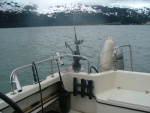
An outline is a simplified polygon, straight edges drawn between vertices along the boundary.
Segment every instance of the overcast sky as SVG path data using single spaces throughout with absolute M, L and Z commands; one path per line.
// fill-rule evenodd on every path
M 57 5 L 71 3 L 82 3 L 90 5 L 106 5 L 104 4 L 113 5 L 121 5 L 134 7 L 138 8 L 139 7 L 149 7 L 150 9 L 150 0 L 0 0 L 1 1 L 9 1 L 7 2 L 12 1 L 17 2 L 28 3 L 28 2 L 36 4 L 39 6 L 45 8 L 43 7 L 48 7 L 52 5 Z

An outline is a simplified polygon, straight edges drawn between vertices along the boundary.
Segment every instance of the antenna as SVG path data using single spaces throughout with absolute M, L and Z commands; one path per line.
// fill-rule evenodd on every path
M 75 39 L 75 45 L 77 41 L 76 29 L 75 26 L 75 14 L 74 17 L 74 27 Z
M 71 51 L 73 55 L 80 55 L 79 45 L 83 43 L 83 40 L 78 40 L 77 38 L 75 24 L 75 13 L 74 16 L 74 29 L 75 41 L 74 42 L 75 46 L 75 50 L 73 51 L 69 45 L 69 43 L 68 45 L 66 41 L 65 43 L 66 49 L 68 47 Z M 74 62 L 72 63 L 72 67 L 75 73 L 76 72 L 80 72 L 81 68 L 80 60 L 83 58 L 80 57 L 73 57 Z
M 83 43 L 83 40 L 77 40 L 76 30 L 75 25 L 75 13 L 74 16 L 74 28 L 75 38 L 75 42 L 74 42 L 76 46 L 75 45 L 77 54 L 75 55 L 80 55 L 79 45 Z

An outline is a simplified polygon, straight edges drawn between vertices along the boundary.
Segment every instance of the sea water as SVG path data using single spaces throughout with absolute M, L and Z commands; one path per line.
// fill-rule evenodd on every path
M 50 27 L 36 27 L 18 28 L 14 28 L 0 29 L 0 91 L 6 93 L 11 90 L 9 77 L 11 73 L 14 69 L 23 65 L 32 64 L 30 63 L 34 62 L 52 57 L 56 51 L 60 53 L 60 55 L 67 54 L 71 54 L 71 51 L 65 47 L 65 41 L 69 44 L 73 50 L 75 49 L 74 44 L 74 30 L 73 26 L 54 26 Z M 108 37 L 112 37 L 114 41 L 116 46 L 130 44 L 132 48 L 133 60 L 133 67 L 134 71 L 150 73 L 150 25 L 96 25 L 94 26 L 76 26 L 76 33 L 78 39 L 83 39 L 84 41 L 82 45 L 80 45 L 80 49 L 81 55 L 86 56 L 89 60 L 91 65 L 95 66 L 97 69 L 99 55 L 101 52 L 105 41 Z M 34 82 L 31 66 L 28 69 L 22 70 L 16 73 L 20 81 L 22 86 L 28 84 L 33 84 Z M 40 78 L 45 79 L 47 75 L 51 75 L 50 61 L 37 66 Z M 128 47 L 124 49 L 125 70 L 130 70 L 130 56 Z M 72 65 L 72 58 L 64 58 L 64 66 L 59 68 L 63 69 Z M 86 70 L 87 66 L 86 61 L 81 61 L 83 65 L 82 65 Z M 57 73 L 57 68 L 53 70 Z

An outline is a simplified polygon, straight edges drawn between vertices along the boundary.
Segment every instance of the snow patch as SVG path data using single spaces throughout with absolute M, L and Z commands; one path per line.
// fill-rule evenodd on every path
M 10 3 L 6 2 L 0 2 L 0 11 L 19 12 L 17 13 L 24 11 L 26 6 L 31 6 L 36 7 L 36 9 L 30 10 L 29 11 L 39 12 L 37 13 L 42 14 L 47 14 L 48 17 L 52 17 L 54 13 L 72 13 L 76 12 L 89 13 L 99 13 L 103 14 L 108 15 L 108 16 L 113 15 L 117 16 L 118 14 L 118 12 L 106 12 L 104 13 L 101 8 L 100 5 L 96 6 L 81 4 L 68 4 L 53 6 L 51 6 L 47 8 L 41 8 L 33 4 L 29 3 L 24 3 L 22 2 L 23 3 L 8 2 Z M 106 5 L 108 4 L 104 5 L 101 7 L 112 8 L 116 7 L 119 8 L 128 8 L 128 12 L 131 16 L 133 10 L 134 11 L 137 13 L 142 14 L 149 15 L 150 11 L 150 9 L 146 8 L 146 7 L 138 9 L 137 8 L 133 8 L 126 6 L 110 5 Z

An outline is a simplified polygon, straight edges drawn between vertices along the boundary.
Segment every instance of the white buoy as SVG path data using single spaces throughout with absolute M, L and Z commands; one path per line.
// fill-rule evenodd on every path
M 99 72 L 102 71 L 107 71 L 112 69 L 113 61 L 113 56 L 112 58 L 113 54 L 113 53 L 115 45 L 113 40 L 111 39 L 113 38 L 108 38 L 105 43 L 101 54 L 100 53 L 99 62 L 98 68 Z

